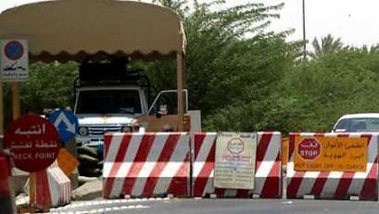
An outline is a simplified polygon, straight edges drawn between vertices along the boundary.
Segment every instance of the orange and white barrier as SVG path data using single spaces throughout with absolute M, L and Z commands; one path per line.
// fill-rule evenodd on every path
M 165 133 L 106 133 L 104 139 L 104 164 L 103 168 L 104 186 L 104 198 L 118 198 L 122 196 L 141 197 L 148 197 L 170 195 L 177 197 L 189 196 L 189 182 L 190 156 L 189 137 L 188 133 L 163 132 Z
M 67 204 L 71 202 L 72 189 L 71 188 L 71 181 L 63 172 L 59 167 L 57 161 L 56 161 L 45 170 L 40 171 L 36 173 L 36 184 L 35 188 L 36 200 L 35 200 L 37 207 L 44 209 L 44 208 L 55 207 L 62 205 Z
M 346 134 L 326 133 L 291 133 L 289 139 L 289 155 L 290 159 L 287 165 L 287 198 L 306 198 L 327 199 L 378 200 L 378 135 L 374 134 L 350 133 Z M 338 169 L 330 168 L 332 170 L 299 170 L 302 166 L 311 167 L 339 167 Z M 332 138 L 338 138 L 338 140 L 329 140 Z M 315 142 L 320 141 L 320 143 Z
M 258 140 L 256 150 L 256 162 L 254 180 L 254 188 L 252 191 L 248 190 L 222 189 L 213 187 L 213 183 L 215 160 L 215 156 L 217 133 L 195 133 L 194 138 L 193 181 L 193 191 L 194 197 L 205 197 L 209 195 L 215 194 L 219 197 L 232 197 L 245 198 L 253 196 L 258 196 L 261 198 L 281 198 L 282 194 L 282 183 L 281 179 L 282 175 L 281 170 L 281 145 L 281 134 L 278 132 L 258 132 Z

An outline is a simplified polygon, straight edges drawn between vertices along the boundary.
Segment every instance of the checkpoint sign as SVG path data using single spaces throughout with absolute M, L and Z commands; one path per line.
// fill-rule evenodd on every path
M 26 40 L 1 40 L 1 77 L 4 82 L 12 82 L 23 81 L 27 79 L 28 75 L 28 48 Z
M 70 111 L 64 110 L 55 110 L 48 115 L 48 120 L 58 129 L 59 137 L 60 141 L 64 143 L 74 138 L 77 132 L 78 126 L 79 126 L 78 119 L 74 113 Z
M 60 147 L 60 144 L 58 138 L 58 133 L 54 125 L 47 120 L 37 115 L 25 115 L 12 122 L 5 131 L 4 136 L 4 148 L 10 149 L 12 160 L 17 168 L 27 172 L 37 172 L 45 169 L 53 163 L 57 159 Z

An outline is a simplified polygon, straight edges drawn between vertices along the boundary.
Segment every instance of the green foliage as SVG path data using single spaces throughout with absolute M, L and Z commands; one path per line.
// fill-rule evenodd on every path
M 72 62 L 63 64 L 57 62 L 48 64 L 38 63 L 32 65 L 30 69 L 29 80 L 22 84 L 21 93 L 21 100 L 24 112 L 31 111 L 41 113 L 44 108 L 62 108 L 68 106 L 73 107 L 74 104 L 73 99 L 73 90 L 74 79 L 78 76 L 77 69 L 77 64 Z
M 270 20 L 279 17 L 275 12 L 282 8 L 283 4 L 268 6 L 256 3 L 251 3 L 214 11 L 210 9 L 216 5 L 221 7 L 226 1 L 216 1 L 206 4 L 201 4 L 194 0 L 194 10 L 189 14 L 188 10 L 180 9 L 179 14 L 185 11 L 184 22 L 187 40 L 186 67 L 186 80 L 189 91 L 191 109 L 201 109 L 206 129 L 231 130 L 249 130 L 264 129 L 263 125 L 251 123 L 262 118 L 262 105 L 260 101 L 267 99 L 273 86 L 280 80 L 286 67 L 292 63 L 294 50 L 297 45 L 284 43 L 284 36 L 290 32 L 264 34 L 259 32 L 270 24 Z M 172 64 L 164 66 L 161 62 L 150 67 L 148 72 L 156 87 L 162 90 L 162 85 L 175 87 L 175 72 L 172 72 L 174 68 Z M 170 1 L 158 1 L 162 4 L 178 10 Z M 245 120 L 245 118 L 251 118 L 250 122 Z M 176 1 L 183 3 L 187 1 Z
M 293 56 L 285 53 L 291 52 L 297 46 L 291 46 L 285 43 L 283 39 L 279 37 L 268 38 L 264 37 L 260 38 L 257 38 L 241 42 L 221 55 L 220 60 L 225 61 L 216 63 L 220 67 L 216 67 L 217 72 L 210 81 L 210 91 L 204 95 L 207 99 L 211 112 L 208 118 L 207 124 L 211 130 L 219 127 L 224 130 L 237 130 L 246 131 L 267 129 L 268 125 L 266 115 L 266 111 L 272 108 L 273 102 L 270 98 L 275 91 L 274 90 L 284 76 L 287 70 L 294 60 Z M 221 120 L 226 114 L 229 114 L 229 118 Z
M 375 52 L 370 53 L 357 49 L 349 49 L 326 55 L 316 60 L 304 63 L 297 67 L 295 67 L 293 71 L 288 73 L 282 82 L 283 88 L 281 95 L 295 101 L 289 109 L 297 110 L 295 113 L 297 121 L 288 121 L 293 124 L 298 123 L 300 131 L 330 131 L 333 124 L 339 116 L 349 113 L 370 112 L 379 112 L 379 107 L 378 94 L 379 90 L 378 86 L 379 64 L 379 54 Z
M 309 55 L 312 58 L 318 58 L 326 54 L 333 53 L 341 50 L 345 50 L 349 48 L 348 46 L 344 46 L 344 45 L 341 40 L 341 38 L 336 39 L 335 40 L 331 34 L 329 34 L 325 37 L 321 37 L 321 42 L 315 38 L 314 39 L 312 42 L 313 50 L 314 48 L 313 52 L 310 52 Z

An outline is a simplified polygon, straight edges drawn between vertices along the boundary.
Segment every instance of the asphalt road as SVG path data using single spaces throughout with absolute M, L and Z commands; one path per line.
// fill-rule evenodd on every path
M 379 213 L 379 202 L 361 201 L 348 201 L 326 200 L 290 200 L 280 199 L 276 200 L 258 199 L 131 199 L 129 200 L 123 199 L 121 200 L 100 200 L 81 202 L 76 202 L 68 206 L 50 210 L 50 213 L 71 214 L 102 213 L 118 214 L 127 213 L 156 214 L 304 214 L 302 213 L 311 214 L 375 214 Z

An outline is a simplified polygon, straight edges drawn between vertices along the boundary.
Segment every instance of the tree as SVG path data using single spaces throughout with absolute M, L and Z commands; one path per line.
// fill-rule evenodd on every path
M 321 40 L 321 44 L 315 37 L 314 40 L 312 42 L 313 50 L 314 48 L 313 52 L 310 52 L 309 55 L 312 58 L 319 58 L 326 54 L 331 53 L 332 53 L 345 49 L 349 48 L 342 43 L 341 38 L 335 39 L 333 38 L 331 34 L 329 34 L 325 37 L 322 37 Z
M 285 120 L 290 127 L 290 131 L 330 132 L 333 124 L 341 115 L 349 113 L 370 112 L 379 112 L 379 87 L 377 87 L 379 83 L 379 53 L 375 52 L 369 53 L 357 48 L 352 48 L 328 54 L 321 57 L 301 64 L 288 71 L 280 84 L 276 93 L 279 101 L 277 105 L 280 112 L 285 112 L 293 116 Z
M 263 120 L 265 110 L 272 104 L 266 101 L 275 86 L 294 61 L 298 43 L 287 43 L 283 40 L 292 31 L 287 31 L 279 33 L 263 33 L 264 29 L 269 25 L 272 19 L 279 18 L 278 12 L 284 4 L 273 5 L 269 6 L 261 3 L 251 3 L 227 8 L 223 5 L 226 1 L 214 1 L 202 4 L 193 0 L 193 10 L 187 10 L 179 8 L 179 13 L 186 11 L 183 18 L 187 39 L 186 70 L 186 80 L 189 91 L 190 109 L 201 109 L 204 120 L 203 127 L 212 130 L 241 130 L 249 131 L 261 129 L 265 129 L 269 123 L 251 122 Z M 175 78 L 167 71 L 175 69 L 173 64 L 153 63 L 149 68 L 147 74 L 157 83 L 156 88 L 167 86 L 175 87 Z M 177 10 L 176 5 L 180 4 L 184 9 L 186 1 L 166 1 L 162 0 L 158 2 Z M 216 5 L 223 10 L 211 10 Z
M 21 87 L 21 95 L 22 111 L 25 112 L 32 111 L 40 114 L 44 108 L 62 108 L 68 106 L 73 107 L 74 101 L 73 99 L 74 95 L 74 81 L 78 74 L 78 67 L 77 63 L 71 62 L 63 64 L 57 62 L 48 64 L 40 63 L 35 63 L 30 67 L 29 78 Z
M 171 8 L 177 12 L 183 18 L 184 18 L 186 11 L 187 13 L 189 9 L 188 5 L 188 1 L 186 0 L 154 0 L 151 2 L 155 3 Z

